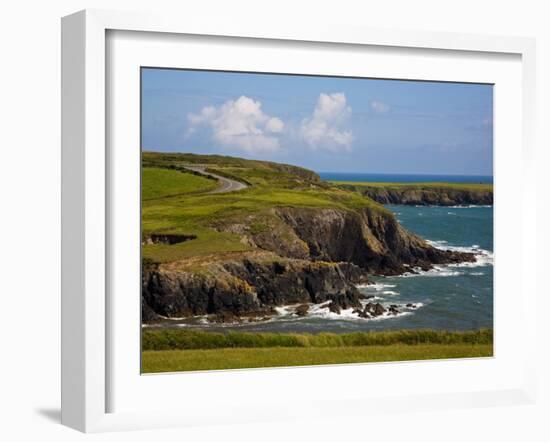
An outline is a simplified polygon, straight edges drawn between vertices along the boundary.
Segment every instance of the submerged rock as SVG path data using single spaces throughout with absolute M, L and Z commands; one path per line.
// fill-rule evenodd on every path
M 339 304 L 333 301 L 328 305 L 328 307 L 329 311 L 333 313 L 340 314 L 341 312 L 341 308 Z
M 366 304 L 363 313 L 366 315 L 370 317 L 376 317 L 381 315 L 385 313 L 386 309 L 381 305 L 383 304 L 370 302 Z
M 388 310 L 389 313 L 393 315 L 397 315 L 399 312 L 398 308 L 397 310 L 397 305 L 391 305 Z

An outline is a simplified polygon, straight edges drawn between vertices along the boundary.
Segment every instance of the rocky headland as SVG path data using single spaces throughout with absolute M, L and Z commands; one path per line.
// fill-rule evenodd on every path
M 294 166 L 216 156 L 145 153 L 143 178 L 151 198 L 143 202 L 142 273 L 142 318 L 145 323 L 171 318 L 208 317 L 210 321 L 227 322 L 249 318 L 266 318 L 275 314 L 275 307 L 297 305 L 297 315 L 306 315 L 310 305 L 323 304 L 333 313 L 353 308 L 359 316 L 367 318 L 396 312 L 397 305 L 390 311 L 380 305 L 367 302 L 355 286 L 369 283 L 369 275 L 393 275 L 431 269 L 434 265 L 476 261 L 473 254 L 438 249 L 402 227 L 391 212 L 375 202 L 370 196 L 322 182 L 315 173 Z M 215 174 L 248 183 L 246 188 L 220 194 L 211 191 L 211 179 L 186 172 L 191 167 L 210 171 Z M 393 197 L 383 193 L 385 202 Z
M 472 254 L 440 250 L 431 246 L 419 237 L 403 229 L 392 215 L 378 210 L 347 211 L 332 209 L 276 208 L 261 216 L 264 228 L 258 230 L 255 216 L 236 223 L 219 223 L 218 229 L 240 235 L 242 241 L 251 247 L 250 251 L 207 255 L 165 263 L 144 263 L 142 275 L 143 320 L 147 322 L 165 318 L 179 318 L 207 315 L 214 321 L 226 322 L 246 317 L 267 317 L 274 314 L 273 307 L 296 304 L 316 304 L 332 301 L 328 306 L 332 312 L 352 308 L 361 310 L 361 317 L 378 316 L 386 311 L 379 306 L 364 309 L 361 302 L 362 296 L 355 285 L 368 283 L 368 274 L 389 275 L 401 274 L 417 268 L 428 270 L 435 264 L 457 263 L 476 260 Z
M 365 196 L 383 205 L 390 205 L 449 206 L 493 205 L 493 192 L 492 185 L 439 185 L 435 184 L 419 185 L 391 185 L 387 186 L 375 185 L 364 185 L 344 184 L 340 187 L 348 189 L 358 191 Z

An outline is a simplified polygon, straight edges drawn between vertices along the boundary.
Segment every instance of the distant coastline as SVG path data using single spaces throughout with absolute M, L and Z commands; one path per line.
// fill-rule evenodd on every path
M 424 174 L 400 174 L 378 173 L 356 173 L 334 172 L 317 172 L 322 180 L 331 181 L 375 182 L 408 183 L 442 182 L 453 183 L 460 183 L 493 184 L 493 176 L 489 175 L 446 175 Z

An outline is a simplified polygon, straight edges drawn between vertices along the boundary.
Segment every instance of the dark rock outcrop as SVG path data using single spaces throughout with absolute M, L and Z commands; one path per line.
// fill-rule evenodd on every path
M 203 267 L 179 267 L 175 264 L 146 267 L 142 270 L 143 321 L 154 320 L 158 317 L 185 317 L 201 315 L 214 315 L 222 320 L 230 314 L 235 316 L 260 315 L 270 314 L 274 306 L 302 303 L 319 303 L 331 301 L 342 309 L 360 305 L 360 293 L 352 283 L 365 281 L 365 274 L 360 268 L 349 263 L 312 262 L 303 260 L 285 259 L 266 252 L 260 253 L 254 252 L 242 256 L 204 263 Z
M 395 305 L 391 305 L 388 309 L 388 312 L 393 315 L 397 315 L 399 312 L 400 311 L 396 308 L 399 306 Z
M 164 244 L 171 245 L 176 244 L 190 240 L 196 239 L 198 236 L 194 235 L 168 234 L 150 234 L 144 236 L 142 240 L 142 245 L 153 244 Z
M 392 214 L 383 210 L 366 208 L 361 211 L 349 211 L 332 209 L 282 208 L 275 211 L 277 218 L 271 227 L 259 235 L 248 235 L 249 241 L 257 247 L 272 251 L 282 256 L 317 261 L 340 262 L 350 262 L 371 273 L 386 275 L 399 274 L 409 271 L 409 267 L 419 267 L 426 270 L 437 264 L 455 263 L 475 260 L 474 256 L 467 253 L 453 252 L 436 249 L 417 236 L 407 231 L 400 225 Z
M 363 308 L 356 309 L 352 312 L 356 314 L 361 318 L 367 319 L 371 318 L 375 318 L 382 315 L 388 311 L 392 314 L 398 314 L 393 312 L 397 309 L 393 309 L 393 305 L 389 310 L 387 310 L 379 303 L 368 302 Z
M 333 301 L 328 304 L 328 308 L 330 312 L 338 314 L 342 313 L 341 312 L 341 308 L 339 304 Z
M 401 189 L 397 188 L 386 188 L 375 186 L 373 187 L 365 187 L 360 189 L 361 193 L 366 196 L 381 204 L 423 205 L 447 206 L 464 205 L 493 205 L 493 194 L 492 190 L 476 190 L 445 188 L 405 188 Z

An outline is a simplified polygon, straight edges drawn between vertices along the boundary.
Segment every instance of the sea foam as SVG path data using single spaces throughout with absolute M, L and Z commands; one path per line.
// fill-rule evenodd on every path
M 441 250 L 462 252 L 475 254 L 476 262 L 466 262 L 446 265 L 446 267 L 477 267 L 493 265 L 494 257 L 493 252 L 482 248 L 477 244 L 470 246 L 451 246 L 445 241 L 425 240 L 432 246 Z

